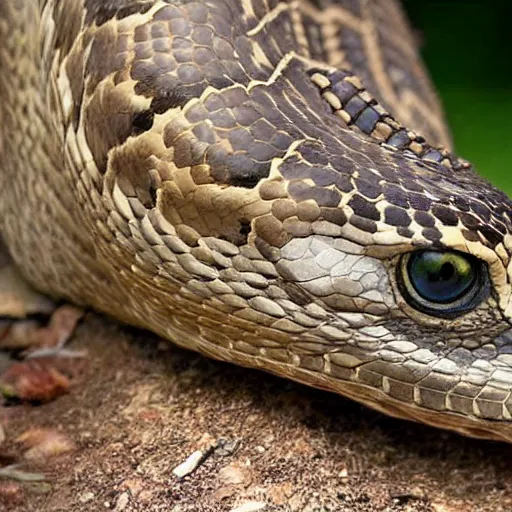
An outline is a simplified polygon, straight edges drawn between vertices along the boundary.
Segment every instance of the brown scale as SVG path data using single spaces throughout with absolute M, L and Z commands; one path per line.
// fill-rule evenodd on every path
M 328 72 L 315 70 L 311 75 L 311 79 L 320 89 L 323 97 L 330 105 L 334 113 L 350 126 L 356 128 L 390 148 L 402 151 L 405 156 L 416 157 L 424 161 L 438 163 L 449 169 L 456 171 L 471 168 L 469 163 L 451 154 L 448 150 L 430 145 L 423 137 L 408 130 L 395 120 L 368 92 L 363 86 L 359 78 L 347 71 Z

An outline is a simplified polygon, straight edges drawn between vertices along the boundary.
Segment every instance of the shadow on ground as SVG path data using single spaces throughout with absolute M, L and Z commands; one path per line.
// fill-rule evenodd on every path
M 10 510 L 29 511 L 156 511 L 187 512 L 244 510 L 249 511 L 425 511 L 448 512 L 512 510 L 512 446 L 473 440 L 412 423 L 391 419 L 337 396 L 298 385 L 263 373 L 216 362 L 166 344 L 144 332 L 124 329 L 92 314 L 80 327 L 72 346 L 89 350 L 89 363 L 86 372 L 69 394 L 39 407 L 17 406 L 5 408 L 7 441 L 33 427 L 55 428 L 66 434 L 77 446 L 73 452 L 40 463 L 23 463 L 24 470 L 44 472 L 47 481 L 19 483 L 15 501 L 3 504 Z M 172 470 L 198 449 L 209 454 L 193 473 L 179 480 Z M 219 439 L 224 440 L 225 449 L 211 450 Z

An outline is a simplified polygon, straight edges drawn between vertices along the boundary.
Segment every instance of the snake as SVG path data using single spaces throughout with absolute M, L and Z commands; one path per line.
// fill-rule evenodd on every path
M 342 395 L 384 413 L 474 437 L 512 442 L 512 200 L 479 175 L 471 164 L 455 154 L 441 105 L 419 54 L 418 43 L 401 5 L 394 0 L 0 0 L 0 235 L 27 282 L 50 297 L 88 307 L 124 323 L 146 329 L 178 345 L 213 358 L 264 371 Z

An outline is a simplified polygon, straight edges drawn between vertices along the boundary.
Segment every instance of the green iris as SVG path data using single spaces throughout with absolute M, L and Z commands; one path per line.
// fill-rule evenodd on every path
M 428 314 L 444 317 L 456 317 L 476 307 L 490 292 L 490 284 L 484 263 L 473 256 L 455 251 L 430 251 L 426 250 L 409 253 L 403 256 L 398 271 L 398 283 L 405 299 L 414 307 Z
M 464 295 L 475 283 L 477 272 L 473 261 L 458 253 L 446 252 L 425 251 L 412 254 L 408 262 L 408 270 L 411 283 L 419 295 L 426 300 L 437 303 L 450 303 Z

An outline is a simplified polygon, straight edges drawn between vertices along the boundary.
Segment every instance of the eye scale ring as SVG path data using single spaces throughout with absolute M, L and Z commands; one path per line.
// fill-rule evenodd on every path
M 409 305 L 429 315 L 444 318 L 454 318 L 468 312 L 476 307 L 488 296 L 490 289 L 488 271 L 485 263 L 471 255 L 455 251 L 420 250 L 403 255 L 397 269 L 397 279 L 401 293 Z

